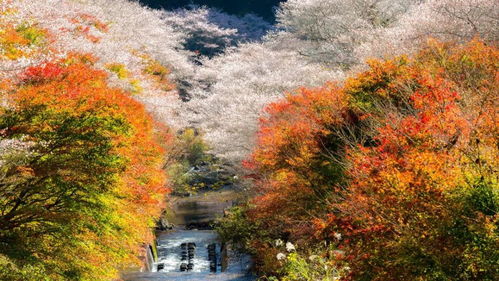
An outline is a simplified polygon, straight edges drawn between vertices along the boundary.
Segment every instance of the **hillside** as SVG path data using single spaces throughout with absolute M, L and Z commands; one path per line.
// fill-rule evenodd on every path
M 131 278 L 160 279 L 218 278 L 215 273 L 231 267 L 220 257 L 239 257 L 237 272 L 226 272 L 218 277 L 270 281 L 499 281 L 499 121 L 498 117 L 499 69 L 499 8 L 496 0 L 320 0 L 256 1 L 194 1 L 204 6 L 186 6 L 186 1 L 167 1 L 167 9 L 160 9 L 161 3 L 124 0 L 0 0 L 0 281 L 112 281 L 130 273 Z

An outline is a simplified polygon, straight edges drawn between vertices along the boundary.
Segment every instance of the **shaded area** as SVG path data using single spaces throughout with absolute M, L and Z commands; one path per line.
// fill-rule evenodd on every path
M 269 21 L 274 21 L 274 7 L 284 1 L 276 0 L 256 0 L 252 1 L 250 0 L 240 1 L 218 0 L 141 0 L 139 1 L 153 8 L 159 8 L 172 9 L 184 7 L 190 4 L 204 5 L 210 7 L 216 7 L 230 14 L 241 15 L 252 13 L 259 15 Z
M 173 204 L 172 209 L 173 213 L 169 221 L 178 226 L 182 226 L 188 229 L 210 229 L 210 224 L 217 218 L 223 215 L 225 209 L 232 206 L 235 201 L 235 193 L 228 191 L 221 191 L 219 192 L 212 192 L 202 193 L 196 196 L 180 198 Z

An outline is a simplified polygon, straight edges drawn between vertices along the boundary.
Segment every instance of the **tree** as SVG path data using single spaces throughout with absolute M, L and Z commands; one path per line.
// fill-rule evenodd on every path
M 405 13 L 410 6 L 420 1 L 396 0 L 351 0 L 347 1 L 327 0 L 311 0 L 307 1 L 291 0 L 280 4 L 277 14 L 277 25 L 283 31 L 275 33 L 272 40 L 283 48 L 290 46 L 312 61 L 319 62 L 324 62 L 331 65 L 346 67 L 359 63 L 353 52 L 354 48 L 364 42 L 371 42 L 373 35 L 380 30 L 394 24 L 399 16 Z
M 271 26 L 263 19 L 253 14 L 247 14 L 241 17 L 234 16 L 223 13 L 222 11 L 211 8 L 192 6 L 186 8 L 180 9 L 169 12 L 165 12 L 164 20 L 167 25 L 172 27 L 181 34 L 185 34 L 186 38 L 183 44 L 186 49 L 200 55 L 212 57 L 225 51 L 226 48 L 235 46 L 239 43 L 250 41 L 259 41 Z
M 488 42 L 497 42 L 499 37 L 498 28 L 499 25 L 497 3 L 489 0 L 474 0 L 470 1 L 450 0 L 439 1 L 435 0 L 429 0 L 423 2 L 419 5 L 413 7 L 400 17 L 397 23 L 379 32 L 374 39 L 360 45 L 355 52 L 357 57 L 363 60 L 367 58 L 390 56 L 406 53 L 412 53 L 416 51 L 426 44 L 426 40 L 430 37 L 444 41 L 467 42 L 477 36 Z
M 350 171 L 351 183 L 345 196 L 347 200 L 337 205 L 337 215 L 349 218 L 355 227 L 349 229 L 333 228 L 344 233 L 351 245 L 345 244 L 351 256 L 352 279 L 391 280 L 421 279 L 438 280 L 493 280 L 498 278 L 498 264 L 490 261 L 499 257 L 497 223 L 498 196 L 495 181 L 495 130 L 493 108 L 497 106 L 492 93 L 496 91 L 498 83 L 494 63 L 498 59 L 497 50 L 478 41 L 473 41 L 463 46 L 456 46 L 434 43 L 418 55 L 416 61 L 398 65 L 394 73 L 387 65 L 379 65 L 347 85 L 347 89 L 355 95 L 362 92 L 362 97 L 370 96 L 374 99 L 393 99 L 408 98 L 395 111 L 391 110 L 383 117 L 384 123 L 378 127 L 374 147 L 361 146 L 350 153 L 353 167 Z M 372 83 L 366 87 L 362 87 L 364 81 Z M 386 77 L 377 82 L 375 77 Z M 387 71 L 395 74 L 387 77 Z
M 0 125 L 2 136 L 0 210 L 0 259 L 4 270 L 0 271 L 0 276 L 5 280 L 19 279 L 36 280 L 41 275 L 50 280 L 91 280 L 114 277 L 118 267 L 136 263 L 141 244 L 150 239 L 149 229 L 160 212 L 167 189 L 162 169 L 162 150 L 153 132 L 152 121 L 141 105 L 131 99 L 125 92 L 107 86 L 105 73 L 92 68 L 93 58 L 86 56 L 74 55 L 63 59 L 26 69 L 8 90 L 2 92 L 2 98 L 8 102 L 0 114 Z
M 37 0 L 31 1 L 22 0 L 20 1 L 3 1 L 2 6 L 7 12 L 2 18 L 2 25 L 10 25 L 18 29 L 23 25 L 44 30 L 49 35 L 46 40 L 48 44 L 41 46 L 32 46 L 37 52 L 30 56 L 15 60 L 2 60 L 0 66 L 1 70 L 14 76 L 28 66 L 42 63 L 52 56 L 58 56 L 62 57 L 72 52 L 85 53 L 90 53 L 99 59 L 95 66 L 105 70 L 112 74 L 108 78 L 112 85 L 141 95 L 144 103 L 159 96 L 167 96 L 167 102 L 162 104 L 161 110 L 167 112 L 171 120 L 163 120 L 173 124 L 181 101 L 174 89 L 158 87 L 154 78 L 146 70 L 153 61 L 173 71 L 168 74 L 169 80 L 173 83 L 184 80 L 191 76 L 194 66 L 189 60 L 190 52 L 183 50 L 182 44 L 188 35 L 175 31 L 173 27 L 167 24 L 163 18 L 167 16 L 164 11 L 154 10 L 141 6 L 138 2 L 123 0 L 91 0 L 79 1 L 67 0 L 42 1 Z M 128 73 L 127 77 L 119 77 L 105 66 L 113 64 L 121 64 L 123 69 Z M 152 102 L 149 110 L 157 109 Z
M 497 224 L 499 202 L 495 168 L 497 164 L 495 112 L 497 105 L 494 94 L 497 90 L 497 49 L 475 40 L 463 46 L 433 42 L 413 57 L 402 56 L 390 60 L 369 62 L 369 69 L 346 80 L 342 86 L 331 84 L 319 89 L 305 89 L 267 106 L 268 117 L 261 119 L 258 134 L 258 144 L 246 166 L 254 173 L 257 194 L 245 212 L 251 225 L 260 225 L 259 236 L 250 241 L 261 269 L 266 273 L 288 276 L 298 276 L 292 267 L 276 268 L 274 239 L 293 241 L 299 249 L 316 249 L 314 245 L 330 245 L 320 255 L 340 270 L 349 265 L 343 276 L 344 280 L 497 280 L 498 235 Z
M 236 164 L 240 163 L 252 148 L 255 140 L 254 135 L 257 129 L 258 118 L 263 115 L 262 108 L 269 103 L 283 96 L 284 92 L 292 90 L 302 85 L 317 85 L 340 74 L 325 69 L 321 69 L 321 65 L 310 64 L 300 59 L 296 52 L 276 50 L 264 43 L 250 43 L 241 45 L 237 50 L 232 50 L 221 56 L 203 62 L 196 75 L 196 80 L 200 82 L 192 90 L 193 98 L 187 105 L 184 116 L 187 120 L 191 120 L 191 124 L 204 130 L 206 137 L 216 154 Z

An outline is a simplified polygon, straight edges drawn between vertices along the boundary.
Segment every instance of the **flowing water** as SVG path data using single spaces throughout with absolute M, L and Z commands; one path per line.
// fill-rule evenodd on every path
M 223 209 L 232 206 L 233 192 L 210 192 L 187 198 L 175 198 L 172 208 L 173 215 L 168 219 L 176 225 L 173 230 L 157 233 L 157 247 L 158 259 L 153 263 L 151 272 L 139 272 L 127 274 L 123 279 L 127 281 L 140 281 L 151 280 L 155 281 L 176 280 L 200 280 L 207 281 L 211 280 L 226 281 L 251 281 L 256 279 L 249 272 L 251 265 L 251 259 L 246 255 L 228 250 L 226 255 L 222 255 L 222 245 L 216 232 L 208 228 L 209 224 L 217 217 L 223 215 Z M 222 273 L 222 256 L 225 256 L 224 270 Z M 190 264 L 190 268 L 185 268 Z
M 196 247 L 194 251 L 193 259 L 188 260 L 194 265 L 191 272 L 210 272 L 210 261 L 208 253 L 208 245 L 213 244 L 217 245 L 217 235 L 211 230 L 178 230 L 173 232 L 162 234 L 158 239 L 158 260 L 154 266 L 153 271 L 160 272 L 181 272 L 180 268 L 182 263 L 186 263 L 187 260 L 182 261 L 182 244 L 195 243 Z M 220 261 L 217 259 L 217 271 L 220 272 Z M 217 252 L 219 253 L 219 247 L 216 248 Z

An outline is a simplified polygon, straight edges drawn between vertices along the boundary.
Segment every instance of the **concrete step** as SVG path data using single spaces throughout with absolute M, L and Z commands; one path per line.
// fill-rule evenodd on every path
M 241 274 L 227 273 L 214 273 L 178 272 L 170 272 L 166 273 L 158 272 L 145 272 L 141 273 L 132 273 L 125 276 L 123 278 L 124 281 L 213 281 L 253 281 L 257 279 L 252 276 L 246 276 Z

